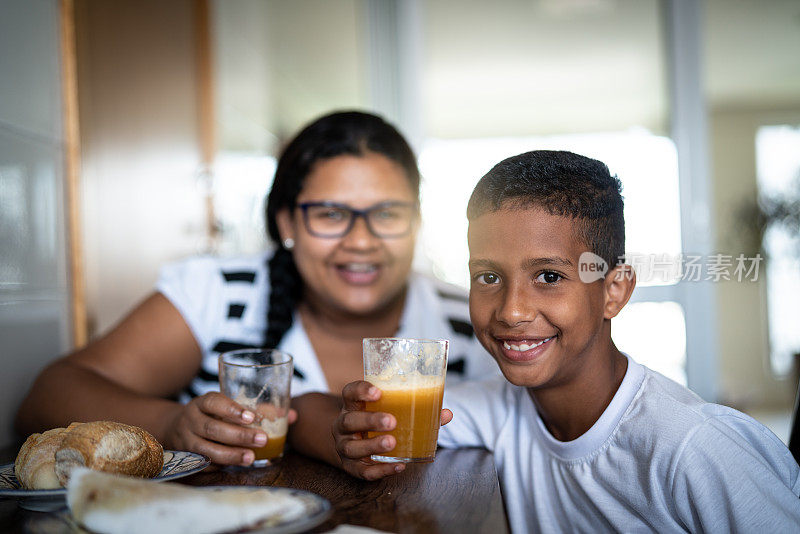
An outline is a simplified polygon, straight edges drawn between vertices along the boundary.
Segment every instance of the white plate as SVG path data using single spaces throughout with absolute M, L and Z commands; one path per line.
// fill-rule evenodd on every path
M 38 511 L 50 511 L 65 506 L 66 488 L 39 490 L 33 490 L 23 489 L 14 474 L 14 463 L 0 465 L 0 498 L 15 498 L 22 508 Z M 164 451 L 164 464 L 162 470 L 154 479 L 159 481 L 172 480 L 199 472 L 210 464 L 210 460 L 206 457 L 196 453 L 184 451 Z

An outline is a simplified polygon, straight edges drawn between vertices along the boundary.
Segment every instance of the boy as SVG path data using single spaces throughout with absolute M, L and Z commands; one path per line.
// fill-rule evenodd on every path
M 624 222 L 620 183 L 601 162 L 567 152 L 535 151 L 504 160 L 483 177 L 474 190 L 468 206 L 471 286 L 470 311 L 475 333 L 498 364 L 504 377 L 452 388 L 445 396 L 444 405 L 451 408 L 456 418 L 439 432 L 439 444 L 445 447 L 486 447 L 494 454 L 512 530 L 517 533 L 536 531 L 783 532 L 800 530 L 800 469 L 785 446 L 762 425 L 733 409 L 705 402 L 687 389 L 637 363 L 614 347 L 609 323 L 626 304 L 636 283 L 631 268 L 620 261 L 624 254 Z M 367 382 L 354 382 L 342 391 L 345 405 L 334 426 L 334 438 L 341 466 L 353 475 L 374 479 L 401 470 L 402 466 L 369 463 L 368 455 L 389 450 L 395 445 L 391 436 L 363 439 L 361 432 L 394 428 L 393 416 L 362 412 L 364 401 L 376 399 L 381 393 Z M 602 279 L 581 277 L 581 258 L 587 251 L 603 259 L 610 268 Z

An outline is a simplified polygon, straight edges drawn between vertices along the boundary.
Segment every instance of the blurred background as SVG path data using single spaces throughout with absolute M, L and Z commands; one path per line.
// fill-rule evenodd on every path
M 785 0 L 343 0 L 0 0 L 0 364 L 0 440 L 12 442 L 11 418 L 34 376 L 47 362 L 105 332 L 153 288 L 160 264 L 194 254 L 242 255 L 266 248 L 262 205 L 281 145 L 305 123 L 334 109 L 352 108 L 376 111 L 400 127 L 416 149 L 424 178 L 422 204 L 424 225 L 414 267 L 466 286 L 466 201 L 476 181 L 499 159 L 541 147 L 567 149 L 603 160 L 623 181 L 629 254 L 640 271 L 640 286 L 613 328 L 616 345 L 645 364 L 689 386 L 701 396 L 749 412 L 786 440 L 798 381 L 800 274 L 797 215 L 800 195 L 800 0 Z M 690 258 L 700 271 L 680 267 Z

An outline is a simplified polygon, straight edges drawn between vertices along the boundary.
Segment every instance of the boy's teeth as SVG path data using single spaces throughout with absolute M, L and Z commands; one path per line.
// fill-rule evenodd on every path
M 523 343 L 518 345 L 514 344 L 510 344 L 506 341 L 503 341 L 503 345 L 505 349 L 509 350 L 522 351 L 526 351 L 539 346 L 553 338 L 549 337 L 537 343 L 530 345 Z

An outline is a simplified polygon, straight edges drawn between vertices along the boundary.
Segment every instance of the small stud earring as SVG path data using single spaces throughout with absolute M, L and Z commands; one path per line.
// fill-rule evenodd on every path
M 283 247 L 287 250 L 292 250 L 294 246 L 295 242 L 292 238 L 287 238 L 283 240 Z

